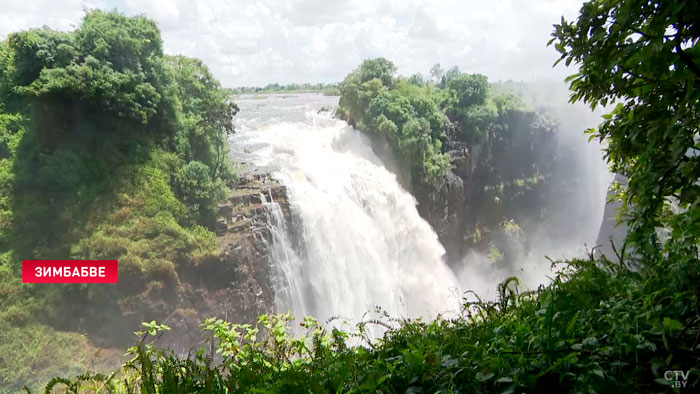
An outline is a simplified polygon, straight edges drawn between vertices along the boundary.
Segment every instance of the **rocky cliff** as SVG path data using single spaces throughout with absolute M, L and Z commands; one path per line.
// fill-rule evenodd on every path
M 218 247 L 220 251 L 218 258 L 198 266 L 192 266 L 185 272 L 179 272 L 181 281 L 177 305 L 168 306 L 169 314 L 162 322 L 173 327 L 174 332 L 167 336 L 171 342 L 170 346 L 185 351 L 202 342 L 202 337 L 198 325 L 207 317 L 216 317 L 239 323 L 254 322 L 260 314 L 273 312 L 274 294 L 270 273 L 271 269 L 270 252 L 271 235 L 269 219 L 263 203 L 271 198 L 278 203 L 288 218 L 289 214 L 285 188 L 266 174 L 251 174 L 243 175 L 231 191 L 226 202 L 220 205 L 216 229 Z
M 596 243 L 599 248 L 595 251 L 599 255 L 604 255 L 612 261 L 618 261 L 617 253 L 622 253 L 626 236 L 629 229 L 626 223 L 617 223 L 616 217 L 622 207 L 622 203 L 615 199 L 615 191 L 612 184 L 608 190 L 606 203 L 603 216 Z M 614 181 L 623 184 L 627 184 L 627 179 L 623 175 L 616 174 Z M 631 254 L 631 250 L 627 249 L 626 252 Z
M 551 187 L 549 175 L 557 159 L 553 154 L 556 143 L 556 127 L 542 120 L 540 113 L 523 111 L 512 111 L 504 121 L 510 136 L 489 144 L 468 144 L 449 134 L 445 146 L 451 158 L 452 169 L 438 186 L 414 178 L 410 187 L 418 203 L 418 211 L 434 228 L 446 250 L 446 260 L 452 265 L 458 265 L 469 250 L 485 251 L 494 247 L 507 255 L 512 243 L 513 231 L 523 234 L 518 226 L 514 231 L 512 224 L 526 224 L 532 222 L 541 222 Z

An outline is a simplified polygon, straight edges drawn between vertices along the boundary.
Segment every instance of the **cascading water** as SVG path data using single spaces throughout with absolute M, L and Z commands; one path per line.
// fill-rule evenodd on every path
M 273 228 L 272 260 L 274 264 L 277 311 L 291 310 L 296 316 L 313 315 L 321 319 L 337 316 L 356 321 L 377 305 L 394 317 L 433 316 L 437 313 L 456 311 L 459 307 L 459 291 L 454 275 L 442 260 L 444 250 L 431 227 L 418 214 L 413 197 L 400 186 L 395 175 L 388 171 L 372 150 L 367 139 L 345 123 L 317 113 L 303 106 L 290 106 L 289 101 L 275 108 L 275 102 L 261 103 L 239 103 L 259 110 L 267 104 L 270 115 L 266 123 L 259 121 L 266 116 L 250 110 L 248 119 L 239 120 L 234 146 L 237 156 L 269 172 L 286 187 L 293 218 L 292 223 L 286 223 L 279 206 L 268 197 L 267 207 Z

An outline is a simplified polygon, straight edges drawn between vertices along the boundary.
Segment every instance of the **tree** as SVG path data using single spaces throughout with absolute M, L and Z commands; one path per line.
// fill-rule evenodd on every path
M 232 119 L 238 109 L 206 67 L 198 60 L 163 54 L 160 33 L 154 21 L 141 16 L 128 17 L 117 12 L 90 11 L 86 14 L 81 25 L 74 32 L 59 32 L 46 28 L 12 33 L 0 45 L 0 181 L 0 225 L 13 234 L 14 251 L 29 254 L 62 255 L 82 235 L 81 220 L 88 220 L 94 201 L 104 195 L 104 191 L 120 188 L 118 174 L 132 174 L 134 165 L 151 165 L 169 174 L 166 179 L 185 203 L 211 207 L 214 203 L 203 204 L 190 198 L 195 188 L 201 187 L 200 193 L 216 192 L 235 176 L 228 155 L 227 133 L 233 132 Z M 189 167 L 187 174 L 206 168 L 211 182 L 189 182 L 186 188 L 175 183 L 177 170 L 192 162 L 201 163 L 200 167 Z M 214 226 L 210 208 L 198 210 L 186 220 L 175 214 L 182 223 Z
M 430 71 L 430 75 L 433 82 L 436 85 L 440 84 L 441 81 L 444 74 L 444 71 L 439 63 L 437 63 L 431 67 Z
M 408 83 L 418 86 L 424 86 L 426 83 L 426 81 L 422 74 L 418 73 L 411 75 L 407 80 Z
M 211 168 L 211 179 L 222 178 L 229 181 L 234 171 L 228 166 L 228 134 L 234 132 L 232 119 L 239 110 L 235 103 L 228 101 L 228 92 L 221 88 L 220 84 L 213 76 L 207 67 L 200 60 L 181 56 L 165 56 L 165 62 L 175 82 L 175 96 L 178 102 L 178 106 L 182 113 L 181 124 L 175 137 L 178 154 L 187 162 L 193 160 L 202 162 Z
M 466 108 L 475 105 L 479 105 L 484 104 L 489 87 L 488 80 L 486 76 L 479 74 L 465 74 L 457 75 L 451 78 L 447 84 L 447 87 L 450 92 L 452 100 L 456 102 L 451 105 L 459 107 Z
M 442 75 L 440 82 L 440 87 L 444 88 L 447 87 L 452 80 L 458 77 L 462 74 L 458 67 L 457 66 L 453 66 Z
M 384 58 L 366 59 L 360 66 L 359 69 L 360 82 L 364 83 L 373 79 L 379 79 L 384 86 L 391 87 L 393 83 L 393 75 L 396 71 L 396 66 L 390 61 Z
M 551 41 L 562 57 L 557 61 L 580 66 L 579 71 L 568 78 L 572 92 L 571 100 L 587 102 L 592 108 L 615 104 L 614 108 L 597 129 L 588 131 L 607 146 L 605 155 L 613 171 L 628 176 L 629 184 L 621 196 L 632 231 L 628 238 L 643 255 L 658 254 L 661 246 L 656 234 L 661 226 L 669 232 L 665 250 L 677 255 L 697 259 L 700 236 L 700 136 L 700 49 L 697 44 L 700 36 L 700 1 L 669 1 L 628 0 L 622 1 L 592 0 L 582 6 L 578 20 L 573 23 L 563 19 L 554 28 Z
M 420 177 L 425 177 L 436 184 L 446 175 L 450 168 L 449 155 L 442 152 L 442 140 L 447 120 L 421 75 L 417 74 L 407 79 L 392 77 L 397 70 L 394 64 L 383 58 L 367 59 L 355 70 L 347 76 L 340 85 L 341 95 L 338 112 L 340 116 L 358 129 L 379 135 L 391 143 L 408 169 Z
M 225 191 L 218 182 L 213 179 L 210 174 L 210 169 L 206 164 L 196 161 L 191 161 L 179 169 L 175 175 L 175 186 L 178 194 L 191 212 L 194 218 L 202 217 L 209 218 L 215 214 L 216 203 L 225 195 Z

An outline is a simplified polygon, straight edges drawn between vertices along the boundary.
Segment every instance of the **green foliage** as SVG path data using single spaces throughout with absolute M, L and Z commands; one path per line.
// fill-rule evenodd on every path
M 592 106 L 615 104 L 598 129 L 590 130 L 591 138 L 598 138 L 607 145 L 606 156 L 614 172 L 625 175 L 629 180 L 627 191 L 622 196 L 632 230 L 629 238 L 639 253 L 653 254 L 658 252 L 659 241 L 655 229 L 662 226 L 669 228 L 667 247 L 672 254 L 697 258 L 700 239 L 700 186 L 696 183 L 700 175 L 699 116 L 700 92 L 700 51 L 697 21 L 700 17 L 700 4 L 696 1 L 589 1 L 582 7 L 577 22 L 563 20 L 555 28 L 551 42 L 561 54 L 560 61 L 580 66 L 579 72 L 569 77 L 573 100 L 586 102 Z
M 95 344 L 112 345 L 130 340 L 114 319 L 140 320 L 144 315 L 161 316 L 168 309 L 148 310 L 154 304 L 170 305 L 177 301 L 181 273 L 193 266 L 216 259 L 218 253 L 213 228 L 216 210 L 228 184 L 235 179 L 229 156 L 227 137 L 233 131 L 232 118 L 239 110 L 202 62 L 180 56 L 164 56 L 160 34 L 155 22 L 143 17 L 128 17 L 116 12 L 90 11 L 75 32 L 58 32 L 45 28 L 12 33 L 0 45 L 0 311 L 0 343 L 0 372 L 2 389 L 23 381 L 35 383 L 47 375 L 32 378 L 30 372 L 44 356 L 57 369 L 45 368 L 54 375 L 63 369 L 78 372 L 80 364 L 85 362 L 86 337 L 59 333 L 55 329 L 88 333 Z M 24 259 L 70 259 L 118 259 L 120 263 L 120 283 L 116 285 L 21 285 L 20 261 Z M 24 354 L 21 348 L 23 331 L 28 335 Z M 60 341 L 46 344 L 57 334 Z
M 17 326 L 10 320 L 0 319 L 0 375 L 0 387 L 3 392 L 19 392 L 25 385 L 37 389 L 43 384 L 56 375 L 76 375 L 83 372 L 83 366 L 92 355 L 87 338 L 82 334 L 57 331 L 45 325 L 33 323 Z
M 668 286 L 658 286 L 678 274 L 659 265 L 641 272 L 630 271 L 627 266 L 604 260 L 574 260 L 564 264 L 550 285 L 531 292 L 520 292 L 517 278 L 510 278 L 499 285 L 497 300 L 465 299 L 463 312 L 454 318 L 439 318 L 430 322 L 407 320 L 370 320 L 359 323 L 351 332 L 325 328 L 312 318 L 304 318 L 297 331 L 290 328 L 292 315 L 261 316 L 256 325 L 236 325 L 217 319 L 208 319 L 201 325 L 210 336 L 210 345 L 189 358 L 178 358 L 168 351 L 154 347 L 146 338 L 160 335 L 161 328 L 154 322 L 148 323 L 141 341 L 129 350 L 134 358 L 108 383 L 106 392 L 124 392 L 141 387 L 141 392 L 243 393 L 248 392 L 330 393 L 341 392 L 371 393 L 442 392 L 595 392 L 662 391 L 672 383 L 663 377 L 666 370 L 690 371 L 686 389 L 693 390 L 700 382 L 697 336 L 700 319 L 696 309 L 700 271 L 695 267 L 692 282 L 671 281 Z M 368 329 L 377 323 L 387 329 L 381 338 L 369 340 Z
M 110 370 L 119 365 L 119 353 L 109 350 L 101 354 L 97 354 L 97 349 L 93 348 L 84 334 L 62 331 L 41 323 L 37 317 L 43 313 L 40 299 L 37 299 L 29 285 L 22 283 L 21 279 L 8 263 L 11 257 L 8 253 L 1 253 L 0 258 L 0 392 L 19 392 L 25 385 L 36 391 L 50 379 L 57 375 L 75 375 L 84 372 L 87 365 L 94 370 Z
M 447 88 L 450 94 L 451 107 L 469 107 L 484 104 L 488 90 L 488 81 L 486 76 L 478 74 L 461 74 L 450 79 L 447 84 Z
M 340 86 L 341 94 L 339 114 L 360 129 L 375 133 L 390 142 L 410 171 L 420 177 L 435 183 L 440 182 L 450 168 L 449 156 L 442 151 L 442 141 L 445 137 L 447 119 L 437 103 L 440 94 L 433 94 L 433 88 L 426 85 L 424 81 L 395 79 L 393 75 L 397 68 L 386 59 L 377 58 L 364 61 L 357 70 L 348 75 Z
M 111 209 L 120 209 L 124 204 L 111 196 L 134 181 L 147 189 L 137 190 L 129 197 L 146 199 L 138 204 L 147 216 L 154 215 L 156 210 L 168 211 L 180 224 L 212 226 L 212 214 L 226 184 L 235 178 L 228 159 L 227 134 L 233 131 L 231 120 L 238 110 L 205 66 L 196 59 L 163 56 L 160 34 L 154 22 L 142 17 L 127 17 L 115 12 L 92 11 L 86 15 L 81 26 L 72 33 L 55 32 L 47 28 L 14 33 L 0 46 L 2 101 L 0 105 L 0 180 L 4 184 L 0 201 L 3 240 L 12 235 L 11 247 L 21 257 L 63 257 L 77 239 L 89 234 L 81 227 L 105 219 Z M 183 216 L 182 202 L 190 213 Z M 155 194 L 147 190 L 157 187 Z
M 48 29 L 34 30 L 11 34 L 8 39 L 8 48 L 14 61 L 8 68 L 8 77 L 13 84 L 13 90 L 21 95 L 35 97 L 39 100 L 53 98 L 88 100 L 102 110 L 145 124 L 160 108 L 162 92 L 158 92 L 159 78 L 162 73 L 162 47 L 158 30 L 155 23 L 142 17 L 127 18 L 119 14 L 95 11 L 86 15 L 80 29 L 74 33 L 56 32 Z
M 175 175 L 175 187 L 179 194 L 183 196 L 183 201 L 193 213 L 192 217 L 214 218 L 216 214 L 215 207 L 217 202 L 225 197 L 225 188 L 220 180 L 214 181 L 211 175 L 211 171 L 207 165 L 197 161 L 192 161 L 179 169 Z
M 433 66 L 430 81 L 418 76 L 394 78 L 395 66 L 382 58 L 366 60 L 342 82 L 338 114 L 350 124 L 391 148 L 400 166 L 401 181 L 414 190 L 423 208 L 421 214 L 425 217 L 443 223 L 442 215 L 447 213 L 440 205 L 449 205 L 448 210 L 456 208 L 459 193 L 463 193 L 471 208 L 469 214 L 454 221 L 472 221 L 464 225 L 465 232 L 471 230 L 478 223 L 482 231 L 480 235 L 470 234 L 463 238 L 471 240 L 462 250 L 474 249 L 487 254 L 491 245 L 503 251 L 503 258 L 491 259 L 508 265 L 528 244 L 527 240 L 514 244 L 500 227 L 501 221 L 513 219 L 524 225 L 526 233 L 533 233 L 535 224 L 558 222 L 556 208 L 561 200 L 572 198 L 577 186 L 577 180 L 563 174 L 561 168 L 573 168 L 558 142 L 557 125 L 547 113 L 526 107 L 518 92 L 501 88 L 500 83 L 492 87 L 484 75 L 463 73 L 455 66 L 445 73 L 440 65 Z M 455 247 L 460 237 L 442 233 L 440 237 Z
M 517 96 L 492 92 L 486 76 L 476 74 L 467 74 L 454 67 L 446 72 L 437 64 L 431 71 L 432 80 L 426 80 L 420 75 L 393 78 L 396 67 L 386 59 L 378 58 L 365 61 L 340 84 L 341 94 L 338 115 L 359 129 L 389 142 L 397 156 L 413 177 L 413 181 L 439 186 L 452 166 L 449 150 L 451 146 L 466 144 L 477 165 L 477 178 L 484 189 L 515 179 L 526 178 L 550 172 L 537 158 L 543 155 L 556 155 L 550 150 L 540 151 L 539 146 L 552 147 L 556 145 L 541 141 L 555 139 L 551 127 L 539 127 L 536 121 L 541 115 L 525 108 Z M 518 173 L 508 173 L 505 168 L 518 169 Z M 553 157 L 552 167 L 558 158 Z
M 178 100 L 177 108 L 180 115 L 180 127 L 175 136 L 175 150 L 185 162 L 198 161 L 209 167 L 209 173 L 212 180 L 220 179 L 224 182 L 231 182 L 234 178 L 234 174 L 228 155 L 228 134 L 233 132 L 232 118 L 236 115 L 239 110 L 235 103 L 228 100 L 228 94 L 201 61 L 181 56 L 166 56 L 166 63 L 176 82 L 174 91 Z
M 440 87 L 444 88 L 448 86 L 451 82 L 453 80 L 459 77 L 462 73 L 457 66 L 453 66 L 442 75 L 440 82 Z
M 33 209 L 38 205 L 51 209 L 68 206 L 79 212 L 116 186 L 110 180 L 122 166 L 147 162 L 152 151 L 162 150 L 175 152 L 179 160 L 171 170 L 175 172 L 191 161 L 197 161 L 208 167 L 210 181 L 178 190 L 178 198 L 183 201 L 198 201 L 189 221 L 211 226 L 216 197 L 202 202 L 201 194 L 212 192 L 212 183 L 218 186 L 215 196 L 221 196 L 222 187 L 235 178 L 228 158 L 227 133 L 233 132 L 231 120 L 238 110 L 204 65 L 199 60 L 164 56 L 159 32 L 154 22 L 142 17 L 129 18 L 115 12 L 94 11 L 87 14 L 80 28 L 71 33 L 60 33 L 45 29 L 11 34 L 4 45 L 3 78 L 9 89 L 3 108 L 18 111 L 6 116 L 23 116 L 29 131 L 15 147 L 19 157 L 13 163 L 14 193 L 30 202 L 14 211 L 26 209 L 20 222 L 14 224 L 18 234 L 32 233 L 31 226 L 44 211 Z M 77 227 L 58 218 L 49 228 Z M 47 239 L 46 244 L 66 243 Z M 170 185 L 175 186 L 175 179 L 169 179 Z
M 359 82 L 363 83 L 377 78 L 384 86 L 391 88 L 393 81 L 393 75 L 397 70 L 394 64 L 386 59 L 382 58 L 366 59 L 357 70 Z
M 25 131 L 23 117 L 18 114 L 8 114 L 0 113 L 0 251 L 8 249 L 7 242 L 13 219 L 12 202 L 11 197 L 8 192 L 12 187 L 15 178 L 12 170 L 15 154 Z

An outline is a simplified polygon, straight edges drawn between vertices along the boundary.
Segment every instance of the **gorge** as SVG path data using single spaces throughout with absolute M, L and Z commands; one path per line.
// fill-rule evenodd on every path
M 485 251 L 465 250 L 462 237 L 468 237 L 469 211 L 490 209 L 479 203 L 474 192 L 465 192 L 463 182 L 475 183 L 470 169 L 458 166 L 445 184 L 437 193 L 427 184 L 414 199 L 400 182 L 401 172 L 390 152 L 368 136 L 333 117 L 339 98 L 317 94 L 270 94 L 255 96 L 240 96 L 235 100 L 242 110 L 235 120 L 237 132 L 231 138 L 232 153 L 238 160 L 241 174 L 267 174 L 285 187 L 284 215 L 275 198 L 264 195 L 270 231 L 270 268 L 277 312 L 291 311 L 295 316 L 311 315 L 323 320 L 331 318 L 357 321 L 377 307 L 397 318 L 457 313 L 460 306 L 459 295 L 466 290 L 477 290 L 481 296 L 495 292 L 495 284 L 512 275 L 520 276 L 526 288 L 534 288 L 552 276 L 544 257 L 576 256 L 584 254 L 583 244 L 594 245 L 602 217 L 591 219 L 588 229 L 558 238 L 559 248 L 553 248 L 552 231 L 542 231 L 540 238 L 532 237 L 533 245 L 510 251 L 512 262 L 489 261 Z M 577 211 L 603 211 L 605 187 L 595 175 L 605 179 L 605 173 L 590 173 L 600 168 L 600 158 L 585 151 L 576 153 L 579 161 L 571 160 L 570 176 L 589 180 L 576 190 L 599 190 L 585 194 L 579 202 L 571 201 L 562 207 L 542 207 L 567 211 L 574 218 Z M 572 152 L 571 141 L 564 138 L 553 152 Z M 520 129 L 535 127 L 536 117 L 520 119 Z M 460 235 L 456 242 L 440 236 L 432 229 L 441 229 L 447 237 Z M 546 224 L 533 217 L 528 220 L 541 228 Z M 563 126 L 576 129 L 584 126 L 564 122 Z M 464 158 L 453 152 L 453 159 L 457 164 Z M 451 253 L 446 253 L 444 242 L 451 247 Z M 458 210 L 462 217 L 450 213 Z

